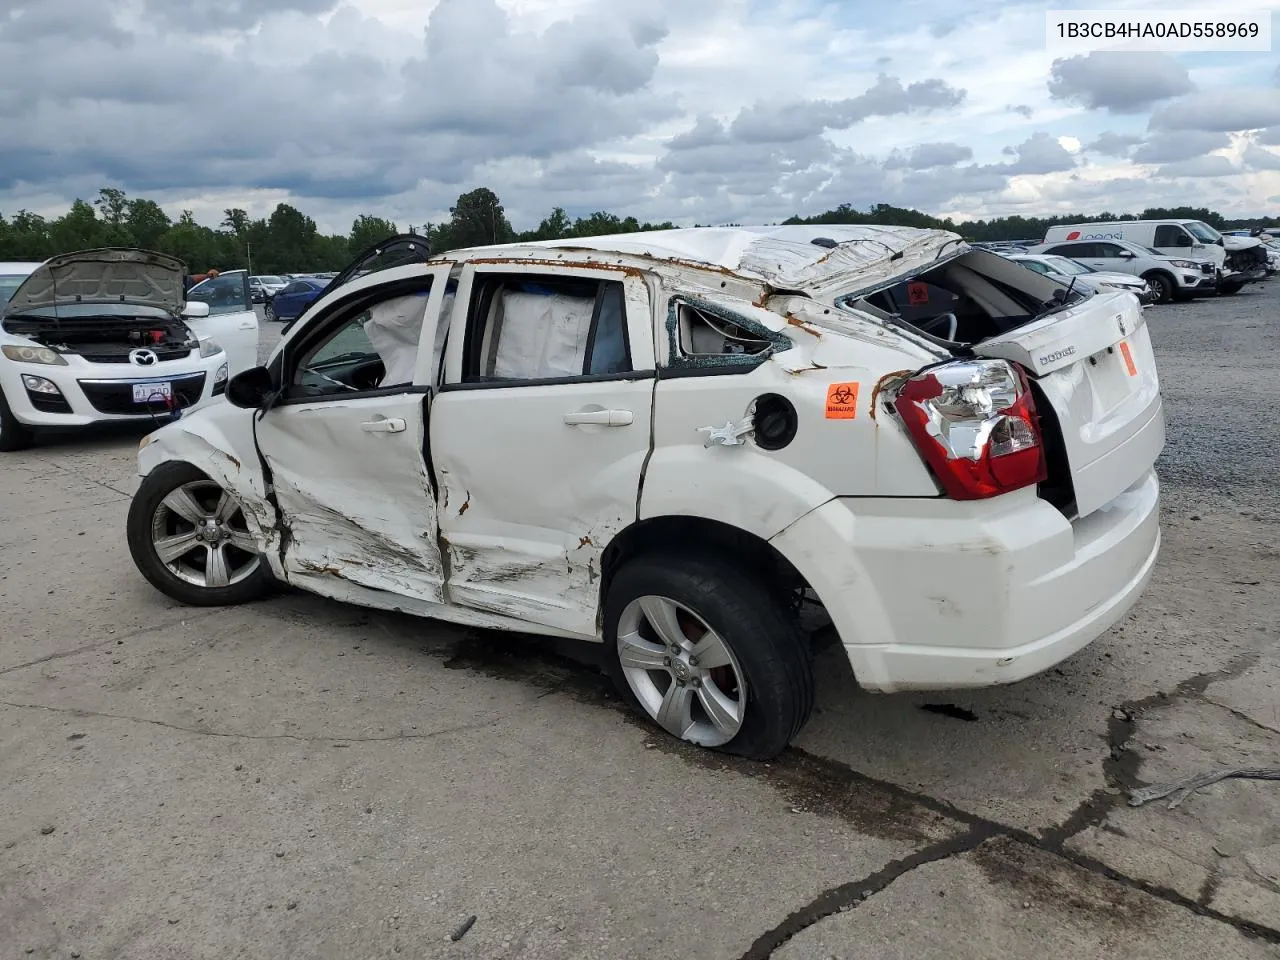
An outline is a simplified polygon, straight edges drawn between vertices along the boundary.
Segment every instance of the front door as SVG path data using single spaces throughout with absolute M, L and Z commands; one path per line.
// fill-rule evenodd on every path
M 537 623 L 560 634 L 596 638 L 601 553 L 618 532 L 636 520 L 640 477 L 650 446 L 654 386 L 653 327 L 648 291 L 642 278 L 598 267 L 526 267 L 510 263 L 469 266 L 462 273 L 446 351 L 445 380 L 430 412 L 430 450 L 438 482 L 440 537 L 448 552 L 448 591 L 452 603 Z
M 221 345 L 226 353 L 231 376 L 258 365 L 259 327 L 246 271 L 232 271 L 204 281 L 192 288 L 187 295 L 187 300 L 208 303 L 210 311 L 209 317 L 185 319 L 186 324 L 200 336 L 210 337 Z
M 399 269 L 391 279 L 365 278 L 309 319 L 284 352 L 282 397 L 256 422 L 256 440 L 271 472 L 282 528 L 283 562 L 288 580 L 316 593 L 373 606 L 418 609 L 444 601 L 434 486 L 423 455 L 430 398 L 429 360 L 418 364 L 418 344 L 425 343 L 430 351 L 450 265 Z

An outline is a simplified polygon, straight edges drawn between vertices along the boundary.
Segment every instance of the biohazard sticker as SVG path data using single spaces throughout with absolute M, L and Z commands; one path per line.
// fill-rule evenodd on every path
M 828 389 L 826 400 L 825 415 L 827 419 L 855 419 L 860 385 L 854 382 L 831 384 Z
M 920 305 L 927 304 L 929 300 L 929 291 L 928 284 L 923 282 L 912 282 L 908 284 L 908 301 L 909 305 Z

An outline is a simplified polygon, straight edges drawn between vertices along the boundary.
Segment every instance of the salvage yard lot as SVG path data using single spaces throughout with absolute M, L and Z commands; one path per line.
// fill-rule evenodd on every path
M 225 611 L 176 607 L 146 584 L 129 561 L 123 531 L 139 431 L 53 442 L 3 459 L 0 477 L 0 741 L 0 940 L 6 957 L 396 957 L 806 958 L 1280 957 L 1280 783 L 1234 779 L 1200 791 L 1176 809 L 1126 804 L 1128 789 L 1230 767 L 1280 766 L 1280 621 L 1275 350 L 1280 281 L 1229 298 L 1147 309 L 1167 406 L 1163 552 L 1151 587 L 1122 625 L 1052 672 L 1017 686 L 975 693 L 874 696 L 857 691 L 840 650 L 820 633 L 818 709 L 796 746 L 773 764 L 746 763 L 676 744 L 623 709 L 590 665 L 593 652 L 353 608 L 297 593 Z M 457 943 L 449 935 L 474 914 L 477 922 Z M 279 330 L 264 324 L 264 352 Z

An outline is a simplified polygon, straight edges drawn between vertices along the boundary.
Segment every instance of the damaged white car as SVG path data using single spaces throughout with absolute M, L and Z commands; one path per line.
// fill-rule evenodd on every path
M 807 721 L 815 692 L 810 650 L 796 610 L 807 600 L 825 606 L 859 685 L 880 692 L 1008 684 L 1047 669 L 1090 643 L 1124 615 L 1147 584 L 1160 545 L 1156 459 L 1164 443 L 1162 404 L 1148 331 L 1136 297 L 1104 290 L 1091 298 L 945 232 L 866 225 L 681 230 L 455 251 L 418 262 L 358 263 L 338 277 L 262 367 L 233 378 L 226 403 L 164 427 L 143 440 L 127 538 L 138 568 L 158 589 L 187 604 L 232 604 L 260 597 L 278 580 L 343 601 L 483 627 L 604 642 L 609 671 L 626 695 L 672 736 L 759 759 L 779 753 Z
M 129 248 L 90 250 L 59 256 L 43 263 L 0 264 L 0 452 L 28 447 L 39 432 L 82 428 L 109 421 L 169 421 L 178 411 L 192 410 L 221 396 L 231 375 L 257 364 L 258 328 L 254 316 L 211 316 L 208 304 L 183 302 L 183 262 L 164 254 Z

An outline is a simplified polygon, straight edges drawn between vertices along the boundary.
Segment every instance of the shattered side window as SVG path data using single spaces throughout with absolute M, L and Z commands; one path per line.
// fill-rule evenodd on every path
M 706 311 L 688 304 L 681 304 L 678 309 L 679 340 L 681 352 L 686 356 L 759 354 L 768 350 L 772 344 L 770 340 L 753 334 L 743 327 L 730 321 L 710 315 Z
M 668 368 L 698 371 L 742 372 L 754 368 L 775 353 L 792 348 L 792 343 L 786 337 L 746 318 L 737 316 L 721 306 L 688 298 L 674 298 L 669 303 L 667 326 L 669 345 Z

